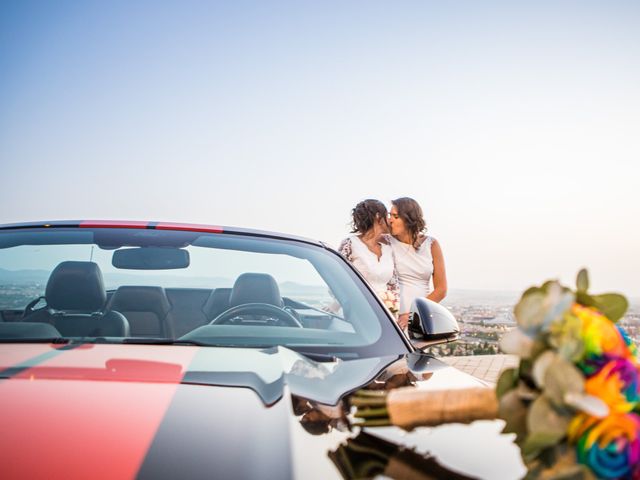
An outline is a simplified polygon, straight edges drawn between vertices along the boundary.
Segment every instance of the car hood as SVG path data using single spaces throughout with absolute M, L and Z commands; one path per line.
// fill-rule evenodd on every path
M 0 410 L 3 414 L 3 433 L 0 437 L 0 463 L 8 477 L 192 478 L 205 476 L 243 478 L 351 478 L 384 475 L 393 478 L 473 477 L 480 478 L 519 478 L 526 473 L 511 435 L 501 435 L 502 422 L 494 421 L 416 429 L 409 433 L 395 427 L 360 428 L 351 426 L 351 415 L 342 399 L 361 387 L 385 389 L 411 385 L 420 389 L 462 388 L 479 385 L 479 381 L 421 352 L 397 356 L 317 362 L 284 347 L 260 349 L 177 346 L 72 344 L 60 346 L 40 344 L 4 344 L 0 351 Z

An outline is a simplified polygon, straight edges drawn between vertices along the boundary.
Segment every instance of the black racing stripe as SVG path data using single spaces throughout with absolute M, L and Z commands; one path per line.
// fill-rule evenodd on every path
M 193 385 L 179 385 L 166 413 L 160 424 L 137 475 L 138 479 L 177 478 L 221 478 L 244 479 L 269 478 L 286 480 L 292 478 L 293 458 L 291 432 L 289 425 L 292 410 L 289 402 L 282 400 L 268 408 L 251 389 Z
M 181 383 L 186 384 L 249 388 L 257 394 L 266 406 L 274 404 L 282 397 L 284 386 L 284 375 L 281 375 L 276 381 L 269 383 L 265 382 L 260 376 L 253 372 L 223 372 L 189 371 L 185 375 Z
M 81 346 L 83 343 L 73 343 L 53 349 L 26 360 L 16 365 L 0 371 L 0 380 L 8 379 L 20 374 L 25 371 L 60 355 L 66 351 L 72 350 Z
M 207 378 L 201 367 L 209 361 L 208 349 L 202 347 L 191 361 L 192 374 L 187 370 L 161 422 L 137 474 L 138 479 L 177 478 L 215 478 L 251 479 L 268 477 L 286 480 L 292 478 L 292 453 L 290 433 L 287 426 L 292 410 L 290 402 L 285 401 L 281 391 L 285 386 L 282 378 L 272 384 L 265 384 L 262 390 L 250 385 L 255 379 L 247 385 L 239 385 L 237 381 L 217 375 Z M 280 390 L 279 394 L 274 391 L 276 383 Z M 268 406 L 265 400 L 276 401 Z

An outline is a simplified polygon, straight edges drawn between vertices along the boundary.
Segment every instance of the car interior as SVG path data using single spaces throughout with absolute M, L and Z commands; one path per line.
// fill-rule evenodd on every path
M 246 272 L 237 277 L 232 288 L 165 288 L 158 286 L 122 286 L 110 291 L 105 290 L 102 274 L 98 265 L 92 262 L 66 261 L 59 264 L 50 275 L 40 306 L 32 310 L 18 311 L 4 311 L 2 315 L 18 321 L 0 321 L 0 335 L 27 338 L 35 334 L 51 337 L 142 337 L 176 339 L 205 325 L 263 325 L 321 329 L 353 330 L 337 315 L 314 309 L 282 296 L 277 282 L 271 275 L 264 273 Z

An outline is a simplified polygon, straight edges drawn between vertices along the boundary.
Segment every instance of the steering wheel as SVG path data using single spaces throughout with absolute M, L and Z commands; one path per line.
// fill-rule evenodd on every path
M 25 308 L 24 310 L 21 318 L 24 319 L 33 313 L 37 310 L 40 310 L 45 308 L 46 307 L 46 303 L 45 296 L 40 296 L 30 302 Z M 40 300 L 45 300 L 45 306 L 37 309 L 35 307 L 42 301 Z
M 248 303 L 235 306 L 223 312 L 209 323 L 211 325 L 222 324 L 226 323 L 236 315 L 247 314 L 273 316 L 278 320 L 284 323 L 288 326 L 303 328 L 303 326 L 297 318 L 287 311 L 277 306 L 265 303 Z

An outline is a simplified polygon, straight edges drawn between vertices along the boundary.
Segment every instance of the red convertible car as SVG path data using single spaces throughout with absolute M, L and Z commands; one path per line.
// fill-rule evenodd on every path
M 356 427 L 348 397 L 358 389 L 388 389 L 403 385 L 426 389 L 456 388 L 479 384 L 477 380 L 428 355 L 428 345 L 457 339 L 458 325 L 446 309 L 423 298 L 414 302 L 408 339 L 359 273 L 339 254 L 322 243 L 285 235 L 232 228 L 152 222 L 65 221 L 0 225 L 0 478 L 275 478 L 518 478 L 525 474 L 517 448 L 497 420 L 406 431 L 393 427 Z

